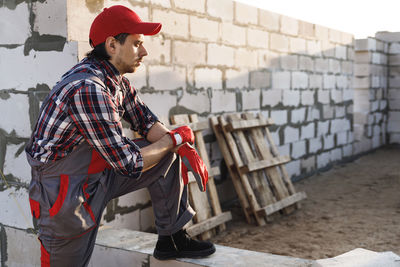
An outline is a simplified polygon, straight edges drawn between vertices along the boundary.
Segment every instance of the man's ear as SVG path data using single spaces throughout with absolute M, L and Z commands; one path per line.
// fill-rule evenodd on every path
M 106 38 L 105 43 L 105 48 L 107 52 L 111 57 L 116 54 L 118 42 L 114 37 L 110 36 Z

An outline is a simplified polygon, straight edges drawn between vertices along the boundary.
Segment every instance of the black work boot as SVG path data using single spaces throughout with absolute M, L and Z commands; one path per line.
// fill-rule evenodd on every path
M 153 255 L 156 259 L 163 260 L 178 258 L 197 258 L 209 256 L 215 252 L 215 246 L 211 242 L 194 240 L 187 234 L 186 230 L 181 230 L 171 236 L 159 236 Z

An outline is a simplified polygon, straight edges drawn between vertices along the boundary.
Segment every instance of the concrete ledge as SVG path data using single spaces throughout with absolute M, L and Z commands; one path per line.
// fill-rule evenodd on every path
M 400 256 L 390 251 L 386 252 L 376 252 L 360 248 L 358 248 L 348 252 L 332 258 L 317 260 L 317 266 L 326 267 L 396 267 L 400 266 Z
M 294 266 L 298 267 L 315 266 L 315 261 L 291 257 L 269 254 L 216 245 L 216 253 L 207 258 L 199 259 L 181 259 L 165 261 L 158 261 L 152 255 L 157 239 L 157 235 L 155 234 L 134 231 L 123 229 L 104 228 L 99 230 L 94 253 L 89 266 L 148 266 L 152 267 L 163 266 L 176 266 L 183 267 L 206 266 L 221 267 L 232 266 L 263 266 L 267 267 L 278 266 Z

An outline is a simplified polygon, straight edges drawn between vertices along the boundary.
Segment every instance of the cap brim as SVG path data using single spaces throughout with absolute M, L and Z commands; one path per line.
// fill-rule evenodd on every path
M 134 34 L 135 34 L 154 35 L 160 32 L 162 25 L 161 23 L 142 22 L 141 23 L 135 26 L 131 33 Z

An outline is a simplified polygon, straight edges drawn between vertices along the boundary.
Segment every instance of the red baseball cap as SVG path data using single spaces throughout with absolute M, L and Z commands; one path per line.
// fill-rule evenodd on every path
M 89 36 L 89 40 L 92 47 L 94 47 L 101 43 L 105 42 L 106 38 L 110 36 L 115 36 L 122 33 L 153 35 L 157 34 L 161 29 L 162 26 L 161 23 L 157 23 L 143 22 L 140 18 L 135 12 L 128 8 L 124 6 L 118 5 L 117 5 L 104 9 L 94 20 L 91 26 Z

